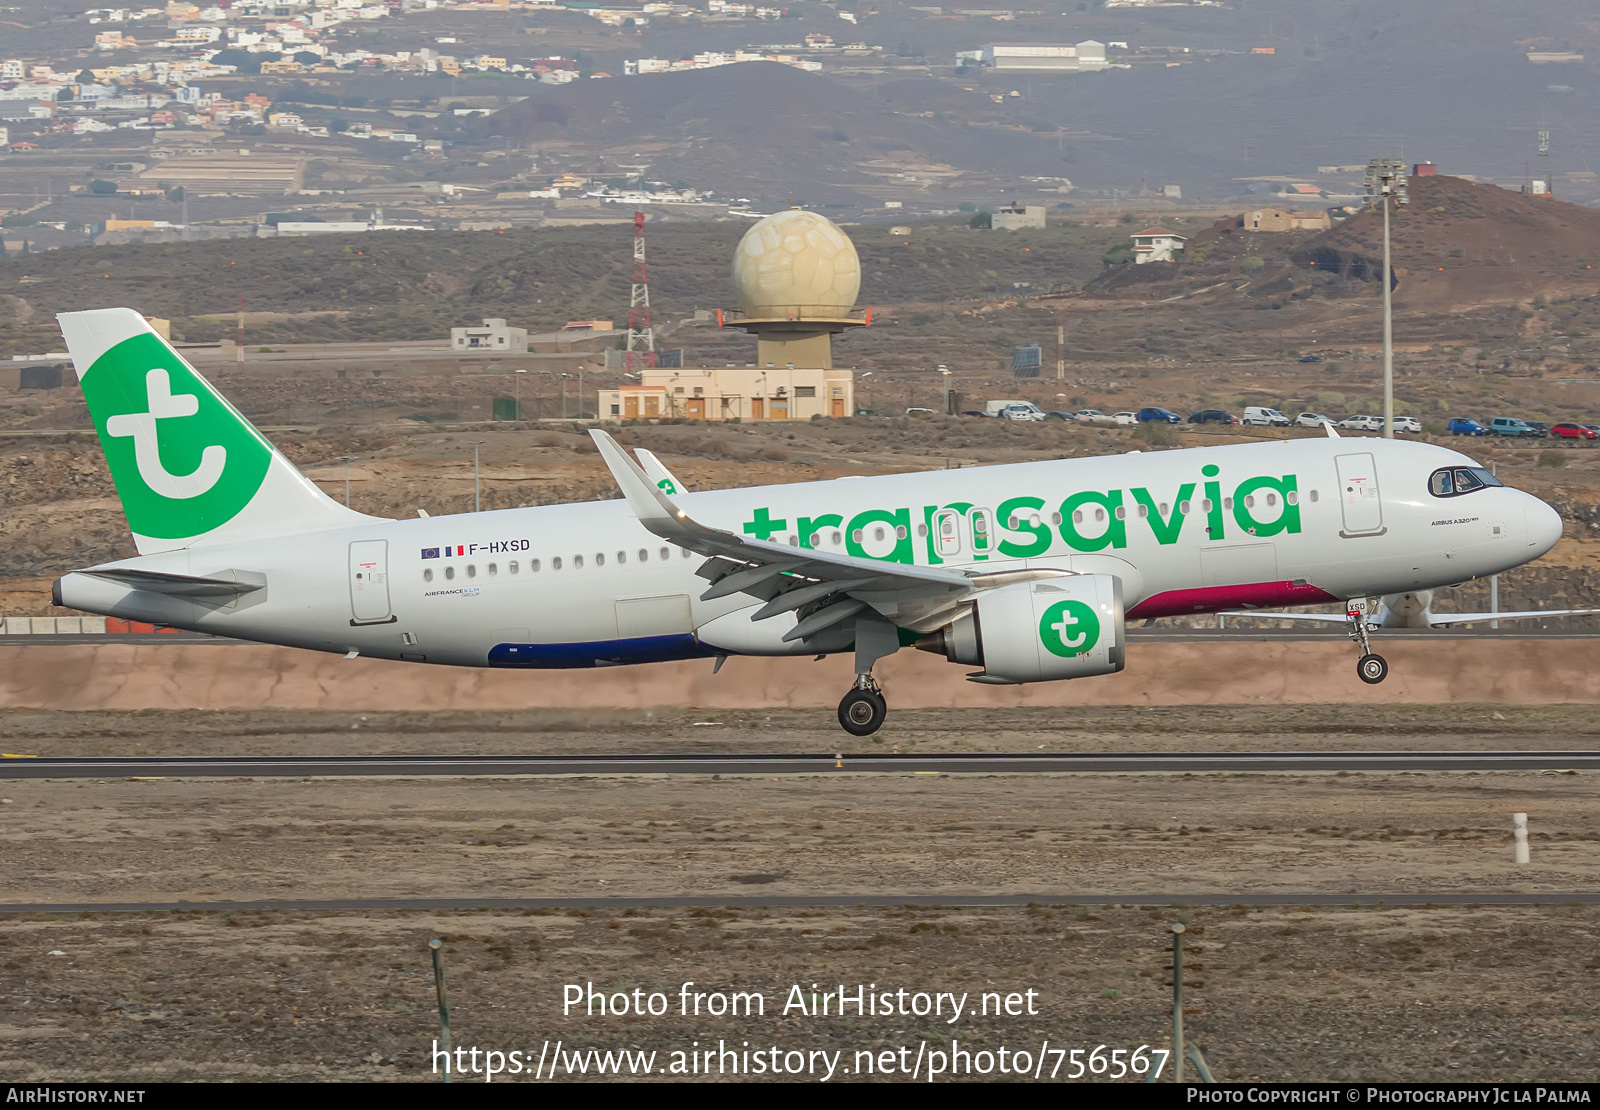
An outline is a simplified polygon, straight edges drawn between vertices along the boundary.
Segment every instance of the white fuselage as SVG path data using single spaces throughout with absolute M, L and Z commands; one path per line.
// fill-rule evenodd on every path
M 1261 605 L 1292 605 L 1422 590 L 1501 572 L 1543 555 L 1560 537 L 1560 518 L 1537 497 L 1497 486 L 1446 499 L 1429 495 L 1428 475 L 1439 467 L 1476 465 L 1457 452 L 1425 444 L 1364 438 L 1317 438 L 682 494 L 676 500 L 696 520 L 737 534 L 874 559 L 990 571 L 1026 565 L 1120 576 L 1130 619 Z M 239 570 L 265 576 L 267 586 L 222 607 L 137 589 L 79 572 L 61 579 L 58 598 L 66 606 L 129 619 L 317 650 L 468 666 L 589 666 L 724 654 L 798 654 L 815 650 L 780 638 L 796 622 L 793 612 L 754 624 L 747 617 L 761 602 L 742 593 L 702 602 L 706 581 L 695 574 L 705 559 L 655 538 L 621 500 L 395 520 L 233 544 L 213 544 L 128 560 L 110 565 L 198 577 Z

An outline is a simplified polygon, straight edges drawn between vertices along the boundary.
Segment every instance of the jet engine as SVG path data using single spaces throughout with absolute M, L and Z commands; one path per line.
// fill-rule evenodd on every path
M 1124 605 L 1120 578 L 1107 574 L 1084 574 L 1006 586 L 981 594 L 960 618 L 915 644 L 920 649 L 944 654 L 951 662 L 982 666 L 984 672 L 968 677 L 981 683 L 1006 684 L 1065 679 L 1113 673 L 1123 670 L 1125 658 Z

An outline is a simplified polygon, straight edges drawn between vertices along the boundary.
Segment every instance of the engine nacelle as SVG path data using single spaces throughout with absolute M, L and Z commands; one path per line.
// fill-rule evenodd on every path
M 971 676 L 975 681 L 1004 684 L 1066 679 L 1113 673 L 1123 670 L 1125 659 L 1124 605 L 1120 579 L 1111 575 L 1081 575 L 1017 584 L 981 594 L 966 614 L 916 646 L 925 650 L 943 652 L 950 661 L 985 667 L 983 674 Z

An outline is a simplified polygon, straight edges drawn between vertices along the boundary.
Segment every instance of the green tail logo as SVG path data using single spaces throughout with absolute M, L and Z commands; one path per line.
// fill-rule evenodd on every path
M 201 535 L 233 519 L 250 501 L 262 484 L 272 457 L 270 446 L 154 333 L 131 336 L 102 354 L 80 381 L 133 533 L 166 540 Z

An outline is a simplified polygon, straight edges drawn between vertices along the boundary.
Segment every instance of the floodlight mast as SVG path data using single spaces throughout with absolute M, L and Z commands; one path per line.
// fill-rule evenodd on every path
M 1410 203 L 1403 163 L 1396 159 L 1372 159 L 1368 164 L 1364 181 L 1366 196 L 1381 205 L 1383 214 L 1383 266 L 1382 281 L 1384 373 L 1383 382 L 1383 438 L 1394 439 L 1392 301 L 1390 221 L 1390 197 L 1402 205 Z

